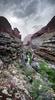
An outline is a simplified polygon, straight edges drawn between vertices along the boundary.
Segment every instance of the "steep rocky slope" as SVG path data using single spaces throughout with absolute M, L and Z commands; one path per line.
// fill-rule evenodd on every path
M 19 34 L 20 32 L 18 31 L 18 29 L 14 29 L 13 31 L 10 24 L 9 23 L 4 17 L 0 17 L 0 58 L 4 63 L 11 63 L 12 60 L 15 60 L 20 57 L 19 56 L 21 52 L 22 42 L 21 42 L 21 37 L 20 37 L 20 34 Z M 18 34 L 16 35 L 16 34 Z M 19 35 L 17 36 L 17 35 Z M 17 31 L 16 31 L 17 30 Z
M 18 33 L 20 33 L 18 29 L 16 28 L 13 29 L 15 30 L 12 29 L 10 24 L 7 20 L 6 18 L 2 17 L 0 17 L 0 100 L 31 100 L 31 98 L 25 86 L 26 86 L 26 81 L 24 80 L 25 76 L 26 75 L 21 74 L 19 69 L 19 71 L 18 71 L 15 64 L 14 65 L 14 61 L 16 64 L 16 60 L 18 63 L 21 56 L 22 50 L 22 46 L 21 35 Z
M 36 38 L 40 36 L 45 33 L 47 34 L 48 32 L 48 34 L 52 32 L 55 32 L 55 16 L 54 16 L 47 25 L 37 32 L 33 34 L 35 35 L 32 36 L 32 39 Z
M 51 62 L 54 62 L 55 64 L 55 54 L 54 56 L 55 50 L 55 15 L 48 24 L 39 31 L 32 36 L 32 39 L 31 44 L 32 48 L 35 48 L 36 50 L 36 54 L 45 59 Z M 38 49 L 38 50 L 37 51 L 37 49 Z

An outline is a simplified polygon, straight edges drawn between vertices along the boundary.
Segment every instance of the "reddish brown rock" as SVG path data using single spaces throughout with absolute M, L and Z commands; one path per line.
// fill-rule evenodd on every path
M 0 16 L 0 32 L 4 32 L 11 33 L 12 31 L 11 25 L 10 24 L 6 18 L 2 16 Z
M 32 36 L 32 40 L 33 39 L 40 36 L 45 33 L 48 33 L 55 32 L 55 16 L 54 16 L 47 25 L 37 32 L 33 34 L 35 35 Z
M 12 32 L 14 36 L 20 39 L 21 39 L 20 31 L 16 28 L 14 28 L 14 30 Z
M 55 15 L 48 24 L 39 31 L 35 33 L 32 37 L 32 41 L 31 42 L 32 44 L 31 45 L 33 49 L 37 49 L 36 50 L 35 54 L 40 57 L 50 62 L 51 63 L 55 64 Z
M 10 24 L 7 19 L 1 16 L 0 17 L 0 58 L 4 63 L 8 63 L 9 61 L 9 63 L 13 61 L 13 60 L 17 60 L 15 59 L 19 58 L 21 50 L 22 44 L 21 39 L 21 35 L 18 33 L 20 33 L 18 29 L 16 28 L 15 27 L 13 31 L 12 28 Z
M 10 33 L 11 36 L 16 37 L 20 39 L 21 39 L 20 31 L 16 28 L 15 27 L 13 31 L 12 28 L 10 24 L 6 18 L 2 16 L 0 16 L 0 32 L 3 32 Z

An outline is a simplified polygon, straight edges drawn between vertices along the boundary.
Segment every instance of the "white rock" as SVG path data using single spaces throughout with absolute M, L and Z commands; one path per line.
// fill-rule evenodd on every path
M 7 94 L 8 94 L 7 89 L 6 87 L 5 87 L 2 92 L 2 93 Z
M 11 81 L 12 84 L 16 86 L 18 82 L 18 79 L 14 76 Z

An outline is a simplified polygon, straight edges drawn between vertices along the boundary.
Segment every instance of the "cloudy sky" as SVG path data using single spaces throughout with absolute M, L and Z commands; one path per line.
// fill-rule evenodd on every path
M 14 27 L 17 27 L 19 29 L 22 35 L 22 39 L 25 39 L 23 38 L 27 35 L 35 32 L 48 23 L 50 20 L 55 14 L 55 0 L 0 0 L 0 14 L 1 16 L 5 16 L 9 21 L 14 29 Z

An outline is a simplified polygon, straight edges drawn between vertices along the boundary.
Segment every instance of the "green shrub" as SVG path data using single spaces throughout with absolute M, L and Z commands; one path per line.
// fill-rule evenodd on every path
M 50 83 L 52 83 L 52 87 L 54 90 L 55 92 L 55 69 L 54 68 L 50 68 L 46 62 L 40 62 L 39 64 L 40 70 L 39 68 L 39 72 L 42 76 L 42 78 L 48 77 L 47 78 Z
M 48 85 L 43 82 L 45 81 L 41 82 L 40 80 L 33 80 L 31 88 L 30 93 L 34 100 L 50 100 L 50 97 L 52 98 L 51 94 L 47 91 L 51 91 L 51 89 Z M 50 95 L 51 96 L 49 96 L 49 95 Z M 52 100 L 52 99 L 51 98 L 51 100 Z M 54 99 L 53 98 L 53 100 L 54 100 Z

